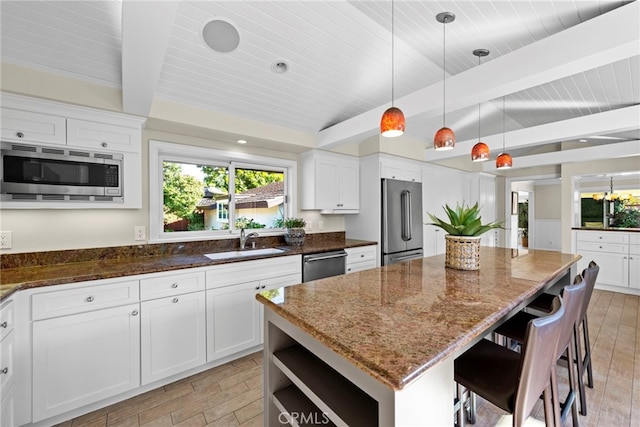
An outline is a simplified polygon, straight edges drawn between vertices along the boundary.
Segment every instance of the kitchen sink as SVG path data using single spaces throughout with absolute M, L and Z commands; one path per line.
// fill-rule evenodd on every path
M 287 249 L 275 248 L 264 248 L 260 249 L 256 249 L 238 250 L 205 254 L 203 255 L 212 260 L 236 258 L 255 256 L 268 255 L 273 255 L 282 253 L 287 251 Z

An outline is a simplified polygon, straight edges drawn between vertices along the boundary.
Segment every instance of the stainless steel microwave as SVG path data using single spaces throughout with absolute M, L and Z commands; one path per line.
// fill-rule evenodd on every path
M 123 202 L 123 155 L 116 153 L 102 153 L 68 147 L 42 146 L 19 143 L 4 142 L 0 144 L 0 193 L 3 200 L 91 201 Z

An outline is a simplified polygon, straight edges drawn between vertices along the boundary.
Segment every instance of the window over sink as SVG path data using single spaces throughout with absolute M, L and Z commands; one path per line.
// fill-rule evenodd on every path
M 294 194 L 295 170 L 295 161 L 258 156 L 244 153 L 237 153 L 156 141 L 150 141 L 149 147 L 150 159 L 150 241 L 173 241 L 223 238 L 239 232 L 241 228 L 262 229 L 265 234 L 282 231 L 282 219 L 292 215 L 295 210 L 289 194 Z

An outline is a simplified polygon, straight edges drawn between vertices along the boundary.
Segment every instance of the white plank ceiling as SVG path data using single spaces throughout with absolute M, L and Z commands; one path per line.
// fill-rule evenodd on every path
M 376 134 L 380 113 L 391 104 L 392 39 L 394 47 L 394 85 L 396 106 L 404 109 L 400 102 L 418 93 L 434 94 L 423 100 L 424 107 L 408 106 L 406 135 L 430 146 L 435 132 L 442 124 L 443 29 L 446 33 L 445 73 L 450 94 L 468 77 L 467 86 L 478 93 L 447 100 L 446 124 L 455 130 L 458 141 L 471 143 L 478 138 L 478 102 L 481 110 L 480 137 L 503 134 L 502 94 L 507 106 L 506 132 L 516 131 L 640 105 L 640 31 L 637 18 L 624 15 L 640 14 L 637 2 L 597 0 L 413 1 L 395 0 L 394 39 L 391 32 L 391 1 L 227 1 L 181 0 L 172 7 L 159 7 L 152 2 L 106 1 L 1 1 L 1 62 L 34 68 L 124 90 L 125 112 L 148 115 L 154 100 L 173 101 L 318 135 L 318 146 L 334 146 Z M 533 84 L 516 81 L 500 93 L 483 90 L 496 76 L 508 81 L 511 75 L 510 57 L 521 63 L 524 52 L 535 52 L 535 56 L 524 58 L 532 64 L 554 64 L 554 55 L 567 56 L 571 53 L 534 50 L 537 43 L 595 23 L 614 13 L 622 14 L 621 26 L 598 26 L 598 37 L 607 38 L 631 24 L 637 35 L 630 49 L 610 55 L 612 59 Z M 229 53 L 214 52 L 203 43 L 202 27 L 214 17 L 233 23 L 240 35 L 240 47 Z M 636 122 L 589 136 L 608 136 L 615 139 L 587 138 L 586 147 L 640 139 L 640 117 Z M 559 150 L 562 142 L 587 137 L 577 130 L 575 137 L 551 138 L 515 148 L 514 155 Z M 445 26 L 437 22 L 434 15 L 444 11 L 456 13 L 456 21 Z M 480 72 L 500 57 L 501 69 L 490 78 Z M 472 51 L 479 47 L 491 50 L 480 66 Z M 287 73 L 275 74 L 271 66 L 280 60 L 289 64 Z M 432 160 L 469 155 L 463 148 Z M 142 62 L 150 81 L 133 74 Z M 591 41 L 573 40 L 576 45 Z M 153 31 L 154 38 L 143 37 Z

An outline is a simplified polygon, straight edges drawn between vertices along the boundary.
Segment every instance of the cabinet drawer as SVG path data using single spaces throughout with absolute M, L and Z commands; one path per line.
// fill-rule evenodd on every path
M 583 251 L 602 252 L 621 254 L 628 254 L 628 245 L 624 244 L 603 243 L 595 242 L 587 242 L 577 241 L 577 252 Z
M 66 145 L 66 121 L 64 117 L 3 108 L 1 110 L 1 136 L 3 141 L 17 141 L 50 143 Z
M 371 261 L 359 262 L 347 265 L 347 269 L 346 273 L 352 273 L 369 269 L 375 268 L 376 264 L 375 260 L 369 260 Z
M 348 253 L 347 264 L 358 262 L 363 262 L 373 260 L 375 261 L 376 257 L 376 246 L 363 246 L 365 247 L 347 248 L 344 250 Z
M 206 272 L 206 285 L 207 289 L 212 289 L 242 283 L 261 280 L 293 274 L 301 274 L 302 270 L 302 261 L 300 255 L 295 255 L 266 259 L 238 262 L 217 266 Z
M 629 255 L 640 255 L 640 245 L 630 245 L 629 248 Z
M 4 339 L 13 329 L 14 321 L 14 303 L 12 299 L 0 307 L 0 340 Z
M 67 141 L 68 145 L 101 149 L 123 151 L 130 151 L 139 152 L 141 140 L 141 135 L 138 129 L 128 127 L 82 120 L 72 119 L 67 119 Z
M 629 244 L 629 235 L 625 233 L 617 232 L 610 232 L 588 231 L 577 231 L 577 241 L 590 242 L 614 243 L 621 244 Z
M 36 320 L 112 307 L 120 305 L 138 302 L 139 298 L 139 280 L 103 284 L 50 292 L 39 293 L 32 296 L 33 320 Z
M 14 342 L 15 332 L 11 331 L 0 343 L 0 398 L 4 398 L 7 392 L 11 387 L 14 381 Z
M 197 272 L 195 273 L 184 273 L 145 279 L 140 280 L 140 296 L 141 300 L 146 300 L 205 290 L 205 276 L 204 272 Z
M 640 245 L 640 233 L 630 233 L 629 236 L 629 243 L 633 245 Z

